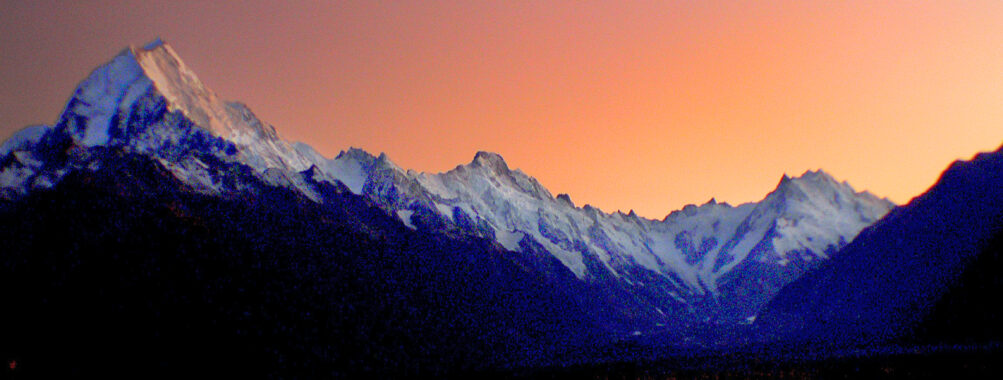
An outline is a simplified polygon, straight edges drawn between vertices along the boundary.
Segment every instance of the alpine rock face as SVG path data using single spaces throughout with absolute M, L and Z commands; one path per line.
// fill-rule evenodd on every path
M 471 162 L 444 173 L 420 173 L 401 169 L 384 154 L 377 156 L 352 148 L 329 160 L 306 144 L 284 141 L 273 127 L 261 121 L 243 104 L 224 101 L 198 79 L 169 45 L 158 40 L 142 47 L 130 47 L 96 70 L 78 86 L 55 126 L 33 126 L 19 131 L 0 147 L 0 195 L 14 200 L 36 189 L 51 187 L 72 170 L 97 170 L 103 163 L 90 153 L 96 149 L 114 148 L 151 157 L 192 190 L 217 196 L 237 196 L 247 189 L 229 169 L 234 163 L 248 166 L 261 181 L 291 189 L 317 203 L 325 202 L 318 183 L 330 183 L 367 198 L 411 229 L 490 239 L 514 254 L 553 256 L 563 265 L 553 270 L 567 271 L 582 282 L 604 288 L 630 306 L 639 324 L 631 329 L 712 320 L 730 323 L 752 321 L 758 309 L 779 289 L 823 261 L 894 207 L 891 202 L 853 188 L 821 171 L 809 171 L 796 178 L 783 176 L 776 189 L 759 202 L 734 206 L 712 200 L 703 205 L 690 205 L 659 220 L 644 219 L 633 213 L 607 213 L 588 205 L 577 207 L 566 194 L 555 197 L 533 177 L 509 167 L 499 154 L 479 152 Z

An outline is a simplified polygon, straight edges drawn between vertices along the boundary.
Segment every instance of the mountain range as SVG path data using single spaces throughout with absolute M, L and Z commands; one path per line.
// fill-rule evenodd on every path
M 90 354 L 70 360 L 100 336 L 86 331 L 89 322 L 108 330 L 123 347 L 145 338 L 162 343 L 156 359 L 121 351 L 139 366 L 179 367 L 183 338 L 215 342 L 197 350 L 200 358 L 223 349 L 231 365 L 254 356 L 275 373 L 311 376 L 377 372 L 422 373 L 440 368 L 482 369 L 556 364 L 561 353 L 648 334 L 682 347 L 717 347 L 732 344 L 750 327 L 775 340 L 794 341 L 903 335 L 890 321 L 905 321 L 902 313 L 878 317 L 886 304 L 899 311 L 937 301 L 963 269 L 963 263 L 997 232 L 1002 213 L 988 204 L 1003 174 L 995 154 L 953 166 L 930 192 L 902 208 L 817 170 L 782 179 L 760 202 L 733 205 L 714 201 L 685 207 L 657 220 L 575 204 L 567 194 L 554 195 L 533 177 L 509 167 L 500 154 L 478 151 L 471 162 L 439 174 L 400 169 L 389 157 L 351 148 L 329 159 L 305 143 L 284 141 L 274 127 L 258 119 L 245 104 L 223 101 L 188 68 L 171 46 L 159 40 L 126 49 L 90 74 L 75 91 L 55 124 L 23 128 L 0 146 L 0 217 L 5 223 L 4 287 L 37 289 L 14 297 L 5 322 L 32 327 L 8 338 L 7 354 L 45 356 L 57 352 L 82 372 L 96 371 Z M 101 311 L 70 324 L 63 318 L 92 304 Z M 62 352 L 38 343 L 34 334 L 70 342 Z M 907 304 L 877 302 L 905 291 Z M 933 249 L 929 263 L 915 260 L 916 252 Z M 117 322 L 132 330 L 115 330 Z
M 239 195 L 244 185 L 204 158 L 245 165 L 262 181 L 291 189 L 314 202 L 324 202 L 314 182 L 341 183 L 355 194 L 367 197 L 410 228 L 445 231 L 488 238 L 512 252 L 547 254 L 558 259 L 575 277 L 587 282 L 601 282 L 636 295 L 641 311 L 638 319 L 663 325 L 695 316 L 743 321 L 783 285 L 826 258 L 893 207 L 892 203 L 838 182 L 824 172 L 807 172 L 796 178 L 783 177 L 775 190 L 760 202 L 733 206 L 713 201 L 674 212 L 660 221 L 641 218 L 632 213 L 605 213 L 592 206 L 577 207 L 566 194 L 555 197 L 534 178 L 508 167 L 501 155 L 479 151 L 470 163 L 438 175 L 402 170 L 383 153 L 377 157 L 358 149 L 346 150 L 333 159 L 325 158 L 307 144 L 284 141 L 273 127 L 261 121 L 243 104 L 223 101 L 196 77 L 170 46 L 158 40 L 143 47 L 130 47 L 81 82 L 55 126 L 28 127 L 6 142 L 0 154 L 10 157 L 0 169 L 0 184 L 6 198 L 14 198 L 37 188 L 50 187 L 87 158 L 72 156 L 70 161 L 46 156 L 47 147 L 62 139 L 81 157 L 94 147 L 112 147 L 153 158 L 183 183 L 204 195 Z M 89 170 L 102 163 L 88 160 Z

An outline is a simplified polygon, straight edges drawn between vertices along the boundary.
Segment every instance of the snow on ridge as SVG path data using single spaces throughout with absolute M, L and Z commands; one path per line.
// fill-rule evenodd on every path
M 66 108 L 66 114 L 75 115 L 85 118 L 85 123 L 71 132 L 75 141 L 84 146 L 92 146 L 108 144 L 113 119 L 123 108 L 127 109 L 134 101 L 152 85 L 151 81 L 143 75 L 143 71 L 134 58 L 130 50 L 126 48 L 109 62 L 93 70 L 90 74 L 76 89 Z
M 807 173 L 793 182 L 804 193 L 805 199 L 801 202 L 791 203 L 777 222 L 777 235 L 773 240 L 773 246 L 781 257 L 787 252 L 796 251 L 810 251 L 820 258 L 827 258 L 827 252 L 833 251 L 852 240 L 860 230 L 876 221 L 894 206 L 889 200 L 877 198 L 865 192 L 857 192 L 846 182 L 839 183 L 826 173 L 820 171 L 813 173 Z
M 302 171 L 317 163 L 303 156 L 287 142 L 279 137 L 274 127 L 260 121 L 246 105 L 238 102 L 227 102 L 223 100 L 204 84 L 197 76 L 180 58 L 169 44 L 155 41 L 143 48 L 131 47 L 130 52 L 143 71 L 144 75 L 151 80 L 158 92 L 168 100 L 169 109 L 181 112 L 195 124 L 210 131 L 212 134 L 234 142 L 245 156 L 245 161 L 260 171 L 270 168 L 285 169 L 289 171 Z
M 712 200 L 701 206 L 689 205 L 668 215 L 661 221 L 642 218 L 633 213 L 607 213 L 588 205 L 577 207 L 567 201 L 552 197 L 545 187 L 536 192 L 531 185 L 539 182 L 519 171 L 509 169 L 499 154 L 479 151 L 470 163 L 443 173 L 420 173 L 414 177 L 434 198 L 444 216 L 450 218 L 452 207 L 463 205 L 470 208 L 472 214 L 488 221 L 496 230 L 496 239 L 518 232 L 526 233 L 553 253 L 580 277 L 588 277 L 580 264 L 582 253 L 570 248 L 575 240 L 582 242 L 588 250 L 598 256 L 614 275 L 619 275 L 617 257 L 657 273 L 671 273 L 680 277 L 694 292 L 715 291 L 717 279 L 741 263 L 762 240 L 772 238 L 779 258 L 789 250 L 808 250 L 823 258 L 827 249 L 848 242 L 861 229 L 881 216 L 894 205 L 855 192 L 847 183 L 840 183 L 823 171 L 808 171 L 797 178 L 783 177 L 776 189 L 760 202 L 733 206 Z M 825 225 L 834 220 L 840 223 L 835 234 L 825 231 Z M 593 226 L 604 232 L 600 235 L 588 234 Z M 773 230 L 780 231 L 783 235 L 767 236 Z M 797 226 L 790 224 L 803 219 L 809 220 Z M 834 204 L 825 198 L 835 196 Z
M 52 130 L 52 126 L 46 125 L 32 125 L 17 131 L 0 145 L 0 158 L 16 150 L 30 150 L 32 146 L 40 141 L 46 133 Z

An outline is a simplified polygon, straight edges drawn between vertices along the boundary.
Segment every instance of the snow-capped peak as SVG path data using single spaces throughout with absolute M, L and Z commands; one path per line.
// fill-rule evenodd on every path
M 775 199 L 780 202 L 789 202 L 802 201 L 806 200 L 809 195 L 819 195 L 832 196 L 836 194 L 847 193 L 854 193 L 852 188 L 846 181 L 841 183 L 837 181 L 829 174 L 821 170 L 809 170 L 797 177 L 791 177 L 784 173 L 775 189 L 769 193 L 764 201 L 768 202 Z
M 224 101 L 203 83 L 183 61 L 169 44 L 159 39 L 143 46 L 132 46 L 124 50 L 110 62 L 97 68 L 77 88 L 58 124 L 82 146 L 110 145 L 128 146 L 139 152 L 153 153 L 186 140 L 183 136 L 202 131 L 210 137 L 220 138 L 235 145 L 237 159 L 262 172 L 270 168 L 291 172 L 301 171 L 316 163 L 303 156 L 287 142 L 281 139 L 273 127 L 260 121 L 244 104 Z M 178 114 L 186 120 L 187 125 L 157 108 L 166 106 L 166 112 Z M 193 126 L 192 130 L 186 130 L 184 125 Z M 151 118 L 167 118 L 160 121 Z
M 785 252 L 798 251 L 807 251 L 818 257 L 823 257 L 851 240 L 864 227 L 874 222 L 895 205 L 886 199 L 880 199 L 866 192 L 857 192 L 846 182 L 839 182 L 823 170 L 807 171 L 797 178 L 791 178 L 784 174 L 776 189 L 761 202 L 753 213 L 763 225 L 770 225 L 775 235 L 771 243 L 782 264 L 786 262 Z
M 168 100 L 169 110 L 180 111 L 196 125 L 209 130 L 212 134 L 224 138 L 244 147 L 252 158 L 263 161 L 256 165 L 259 169 L 268 168 L 290 169 L 296 171 L 305 169 L 314 163 L 300 155 L 286 142 L 280 138 L 274 127 L 260 121 L 246 105 L 236 102 L 225 102 L 211 90 L 205 86 L 180 58 L 170 45 L 158 39 L 142 48 L 131 47 L 130 50 L 146 77 L 150 79 L 158 92 Z
M 150 50 L 159 47 L 164 44 L 164 41 L 159 37 L 156 38 L 156 39 L 150 42 L 143 46 L 144 49 Z
M 502 156 L 496 153 L 483 151 L 476 152 L 476 154 L 470 165 L 472 166 L 483 167 L 498 173 L 508 173 L 510 170 Z
M 159 39 L 142 47 L 131 46 L 129 50 L 131 54 L 142 69 L 144 75 L 152 81 L 155 87 L 167 100 L 171 110 L 177 110 L 183 113 L 197 125 L 207 129 L 216 135 L 226 138 L 231 136 L 234 126 L 227 123 L 227 113 L 223 103 L 216 94 L 207 88 L 179 57 L 172 47 Z
M 304 144 L 292 144 L 280 138 L 275 128 L 259 120 L 247 106 L 238 102 L 227 102 L 206 86 L 181 59 L 171 45 L 159 39 L 142 46 L 132 46 L 123 50 L 109 62 L 96 68 L 75 90 L 58 122 L 51 129 L 56 133 L 67 136 L 77 145 L 86 148 L 98 146 L 112 146 L 151 156 L 166 163 L 167 168 L 179 178 L 199 189 L 217 192 L 216 179 L 200 168 L 192 154 L 210 154 L 226 162 L 238 162 L 249 166 L 265 179 L 292 178 L 313 165 L 325 172 L 323 177 L 344 182 L 353 192 L 361 193 L 367 175 L 356 160 L 328 160 Z M 15 193 L 24 193 L 28 176 L 19 174 L 16 180 L 7 181 Z M 302 182 L 294 180 L 273 182 L 282 184 L 288 182 L 312 199 L 317 198 Z M 25 141 L 38 141 L 42 136 L 27 136 L 49 131 L 37 128 L 18 134 L 31 137 Z M 381 166 L 395 166 L 384 156 Z

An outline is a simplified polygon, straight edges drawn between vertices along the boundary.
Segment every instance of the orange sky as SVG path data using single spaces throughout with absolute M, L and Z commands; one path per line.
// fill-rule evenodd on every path
M 497 151 L 513 166 L 536 177 L 555 194 L 568 192 L 577 204 L 591 203 L 607 211 L 635 209 L 640 215 L 657 218 L 688 203 L 701 203 L 712 197 L 733 203 L 759 200 L 775 186 L 781 174 L 821 168 L 854 185 L 901 203 L 924 191 L 950 162 L 1003 144 L 1003 2 L 677 2 L 485 2 L 345 2 L 290 5 L 285 2 L 55 2 L 0 0 L 0 139 L 25 125 L 54 122 L 77 82 L 124 47 L 163 36 L 206 83 L 224 98 L 243 101 L 288 139 L 305 141 L 330 157 L 351 145 L 387 154 L 402 167 L 438 172 L 470 161 L 477 150 Z

